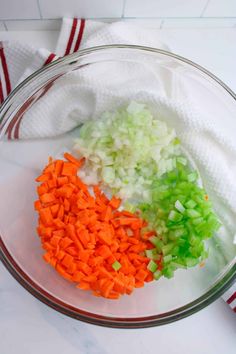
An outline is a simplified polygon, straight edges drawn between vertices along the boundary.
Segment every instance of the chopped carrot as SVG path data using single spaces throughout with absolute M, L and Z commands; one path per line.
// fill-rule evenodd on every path
M 67 153 L 64 153 L 65 160 L 66 159 L 70 162 L 77 166 L 78 168 L 81 167 L 82 164 L 84 163 L 85 159 L 83 158 L 79 160 L 77 159 L 72 155 L 66 152 Z
M 118 209 L 121 203 L 121 200 L 113 196 L 109 203 L 110 206 L 114 209 Z
M 150 260 L 143 255 L 143 251 L 151 247 L 149 237 L 157 234 L 153 231 L 140 232 L 148 224 L 139 217 L 138 213 L 134 214 L 128 211 L 118 211 L 122 201 L 114 196 L 110 200 L 102 191 L 99 186 L 93 186 L 93 196 L 89 191 L 88 186 L 81 181 L 77 174 L 78 170 L 84 163 L 84 159 L 79 159 L 66 152 L 63 157 L 68 161 L 50 159 L 49 164 L 44 168 L 43 173 L 35 180 L 41 184 L 37 187 L 38 199 L 33 205 L 39 216 L 37 231 L 41 239 L 43 249 L 45 249 L 44 260 L 56 269 L 58 273 L 68 280 L 77 283 L 77 287 L 84 290 L 91 290 L 95 296 L 102 296 L 109 299 L 118 299 L 121 295 L 133 293 L 134 288 L 143 287 L 145 282 L 153 281 L 153 274 L 146 268 Z M 119 269 L 113 268 L 115 262 L 121 263 Z M 162 268 L 162 258 L 158 263 L 158 269 Z

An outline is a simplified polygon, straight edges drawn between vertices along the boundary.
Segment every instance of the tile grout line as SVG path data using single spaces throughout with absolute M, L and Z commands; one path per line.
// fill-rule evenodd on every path
M 126 7 L 126 0 L 123 0 L 122 11 L 121 18 L 124 18 L 125 9 Z
M 5 21 L 3 21 L 3 24 L 6 31 L 8 31 L 8 29 L 7 25 Z
M 197 16 L 195 17 L 168 17 L 164 16 L 166 17 L 124 17 L 124 19 L 139 20 L 190 20 L 211 20 L 215 19 L 220 20 L 232 20 L 236 19 L 236 16 L 226 16 L 218 17 L 220 16 L 202 17 Z M 23 18 L 19 19 L 19 18 L 15 19 L 11 18 L 5 18 L 0 20 L 1 21 L 6 21 L 6 22 L 10 21 L 14 21 L 18 22 L 23 21 L 44 21 L 59 20 L 63 19 L 61 17 L 49 18 L 41 17 L 43 18 Z M 99 18 L 93 17 L 87 17 L 86 19 L 94 20 L 98 21 L 107 20 L 118 20 L 122 18 L 120 17 L 103 17 Z
M 202 11 L 200 15 L 200 18 L 202 18 L 210 2 L 210 0 L 207 0 L 205 6 L 204 6 Z
M 165 21 L 165 19 L 162 19 L 160 25 L 160 29 L 162 29 Z
M 40 17 L 41 20 L 43 18 L 40 5 L 40 1 L 38 0 L 37 1 L 37 5 Z

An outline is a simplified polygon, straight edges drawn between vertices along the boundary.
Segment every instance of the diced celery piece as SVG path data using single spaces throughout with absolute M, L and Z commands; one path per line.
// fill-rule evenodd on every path
M 112 268 L 116 271 L 117 271 L 121 268 L 121 264 L 117 261 L 116 261 L 112 264 Z
M 185 207 L 189 209 L 192 209 L 197 205 L 196 202 L 190 199 L 191 200 L 189 200 L 185 203 Z
M 155 236 L 153 236 L 149 238 L 149 241 L 160 250 L 163 246 L 163 242 L 157 237 Z
M 194 209 L 188 209 L 187 208 L 186 213 L 190 218 L 197 218 L 201 217 L 201 214 L 197 211 Z
M 151 259 L 147 266 L 147 269 L 153 273 L 157 270 L 157 264 L 152 260 Z
M 169 254 L 169 255 L 164 256 L 163 259 L 164 264 L 165 263 L 169 263 L 172 259 L 172 255 Z
M 183 213 L 185 210 L 185 208 L 182 203 L 178 200 L 175 202 L 175 208 L 181 213 Z
M 186 269 L 186 265 L 180 264 L 182 263 L 175 262 L 171 262 L 171 266 L 172 265 L 177 268 L 179 268 Z
M 169 266 L 164 269 L 163 270 L 163 275 L 167 278 L 172 278 L 174 274 L 174 270 L 172 266 L 171 265 Z
M 154 279 L 157 280 L 162 276 L 162 274 L 160 270 L 156 270 L 153 274 Z
M 157 249 L 151 249 L 149 250 L 145 250 L 146 257 L 151 258 L 149 259 L 154 259 L 154 258 L 157 254 Z
M 183 157 L 177 157 L 176 161 L 177 159 L 177 163 L 178 162 L 183 165 L 186 166 L 187 164 L 187 159 Z
M 197 180 L 198 176 L 197 172 L 195 171 L 191 173 L 190 173 L 187 178 L 188 178 L 188 181 L 191 182 L 195 182 Z
M 135 207 L 137 206 L 130 203 L 126 202 L 125 204 L 124 202 L 124 208 L 125 210 L 130 212 L 133 213 L 135 212 L 137 207 Z
M 199 259 L 197 258 L 188 258 L 187 257 L 186 262 L 187 267 L 192 267 L 196 266 L 199 262 Z
M 194 218 L 192 221 L 193 225 L 198 225 L 204 223 L 205 221 L 203 217 L 197 217 L 199 218 Z
M 173 210 L 171 210 L 168 216 L 168 219 L 174 222 L 178 222 L 181 221 L 181 220 L 183 217 L 180 213 Z
M 173 248 L 174 247 L 174 243 L 168 243 L 168 244 L 163 246 L 162 249 L 163 254 L 164 256 L 168 255 Z

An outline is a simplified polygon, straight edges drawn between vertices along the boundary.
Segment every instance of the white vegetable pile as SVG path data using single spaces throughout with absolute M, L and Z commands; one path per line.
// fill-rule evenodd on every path
M 85 123 L 80 132 L 80 136 L 76 141 L 75 149 L 87 159 L 84 168 L 80 170 L 80 175 L 86 184 L 96 184 L 100 182 L 112 188 L 112 192 L 123 199 L 134 198 L 140 198 L 146 201 L 150 201 L 150 186 L 156 177 L 161 177 L 163 174 L 172 170 L 176 167 L 176 156 L 180 155 L 180 146 L 174 130 L 168 127 L 165 122 L 157 120 L 144 104 L 140 104 L 132 101 L 127 108 L 112 112 L 105 112 L 98 121 L 92 121 Z

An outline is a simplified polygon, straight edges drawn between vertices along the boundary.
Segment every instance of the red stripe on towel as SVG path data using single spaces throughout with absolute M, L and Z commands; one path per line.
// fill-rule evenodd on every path
M 20 121 L 25 112 L 32 102 L 33 101 L 31 97 L 30 99 L 27 100 L 22 106 L 11 121 L 9 125 L 7 130 L 8 138 L 8 139 L 12 139 L 12 131 L 19 118 Z
M 4 100 L 3 93 L 1 79 L 0 80 L 0 105 Z
M 66 49 L 66 50 L 64 55 L 68 55 L 70 52 L 71 48 L 75 33 L 77 25 L 78 20 L 75 18 L 74 17 L 73 21 L 70 34 Z
M 0 56 L 2 64 L 2 66 L 5 78 L 6 88 L 7 96 L 11 91 L 11 87 L 9 75 L 8 69 L 5 56 L 3 47 L 1 45 L 0 50 Z
M 17 119 L 15 120 L 10 132 L 10 138 L 8 135 L 8 139 L 12 139 L 12 131 L 14 128 L 14 132 L 13 135 L 14 139 L 19 139 L 20 127 L 22 120 L 23 120 L 25 111 L 31 106 L 31 103 L 34 103 L 40 100 L 50 89 L 58 78 L 62 76 L 62 74 L 58 74 L 60 75 L 55 76 L 53 80 L 52 80 L 46 85 L 45 86 L 40 94 L 36 97 L 34 96 L 28 99 L 26 106 L 24 106 L 24 109 L 19 111 L 19 114 L 17 114 Z
M 46 60 L 43 65 L 44 66 L 45 66 L 52 62 L 53 60 L 56 56 L 56 54 L 52 53 L 51 53 Z
M 85 26 L 85 19 L 81 19 L 80 24 L 80 28 L 76 43 L 74 48 L 74 52 L 75 52 L 79 49 L 83 34 Z
M 232 297 L 231 295 L 227 301 L 228 304 L 232 303 L 236 298 L 236 293 L 235 291 L 232 295 Z

